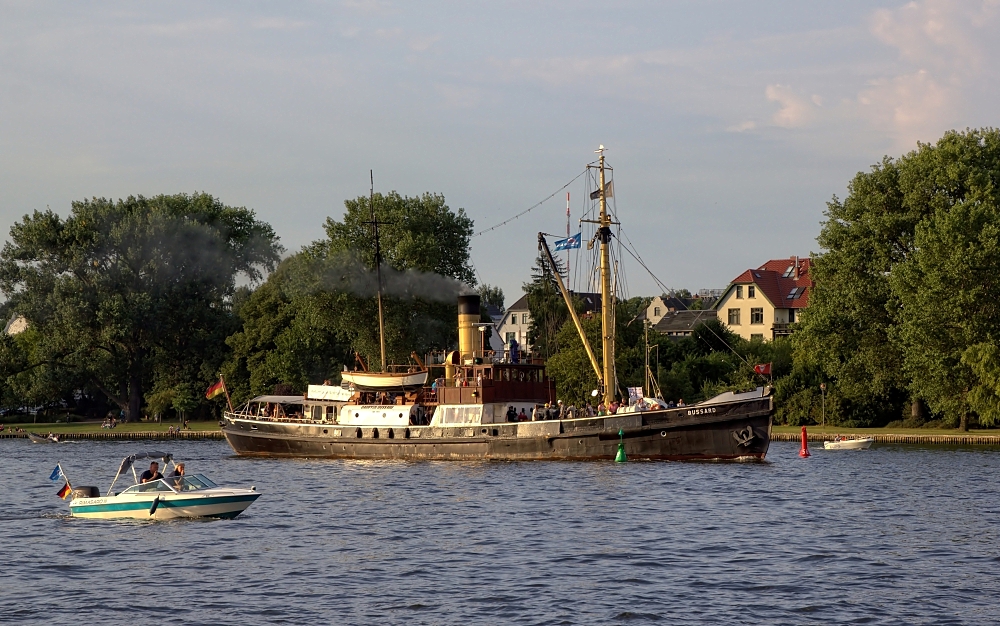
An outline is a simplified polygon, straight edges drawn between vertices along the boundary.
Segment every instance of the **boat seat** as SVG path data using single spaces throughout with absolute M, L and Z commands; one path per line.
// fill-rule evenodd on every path
M 100 492 L 98 487 L 92 486 L 80 486 L 73 488 L 73 498 L 80 497 L 89 498 L 100 497 Z

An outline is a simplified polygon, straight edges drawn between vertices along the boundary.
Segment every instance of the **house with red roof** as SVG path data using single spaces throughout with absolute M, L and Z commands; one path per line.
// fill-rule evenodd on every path
M 811 259 L 794 256 L 789 258 L 770 260 L 756 269 L 748 269 L 733 280 L 714 307 L 718 314 L 718 319 L 732 331 L 748 340 L 768 340 L 791 334 L 791 324 L 796 323 L 800 311 L 806 307 L 814 284 L 810 275 Z

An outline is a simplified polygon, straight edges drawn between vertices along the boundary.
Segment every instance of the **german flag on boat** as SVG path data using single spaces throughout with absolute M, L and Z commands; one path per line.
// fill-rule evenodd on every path
M 206 399 L 211 399 L 221 394 L 225 393 L 225 387 L 224 380 L 220 379 L 219 382 L 209 387 L 205 395 Z
M 65 500 L 72 492 L 72 488 L 68 479 L 62 471 L 61 464 L 58 464 L 50 475 L 50 480 L 57 481 L 61 479 L 65 481 L 63 487 L 57 492 L 57 496 Z

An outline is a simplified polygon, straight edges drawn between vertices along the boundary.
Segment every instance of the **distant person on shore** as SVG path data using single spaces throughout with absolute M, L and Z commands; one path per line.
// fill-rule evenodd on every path
M 152 461 L 149 468 L 140 475 L 140 483 L 146 483 L 164 478 L 158 469 L 159 465 L 157 461 Z

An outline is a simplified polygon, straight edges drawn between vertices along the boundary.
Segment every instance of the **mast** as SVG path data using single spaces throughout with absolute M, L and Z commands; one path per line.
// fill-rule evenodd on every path
M 599 190 L 600 213 L 598 225 L 598 233 L 600 240 L 600 265 L 602 305 L 602 341 L 603 375 L 604 387 L 603 392 L 605 406 L 610 405 L 615 399 L 617 384 L 615 365 L 615 351 L 614 304 L 611 286 L 611 277 L 612 271 L 610 257 L 611 222 L 607 209 L 607 199 L 605 175 L 605 149 L 602 144 L 595 152 L 599 154 Z
M 570 192 L 567 190 L 566 197 L 566 215 L 567 219 L 566 236 L 568 240 L 571 235 L 571 223 L 570 200 Z M 566 248 L 566 263 L 567 279 L 572 283 L 570 279 L 570 263 L 571 251 L 569 247 Z
M 377 280 L 377 300 L 381 359 L 381 372 L 386 372 L 386 350 L 384 330 L 384 324 L 382 294 L 383 287 L 381 273 L 382 256 L 381 255 L 378 222 L 374 206 L 373 177 L 373 170 L 370 170 L 371 185 L 370 192 L 370 207 L 372 218 L 373 234 L 375 246 L 375 265 Z

